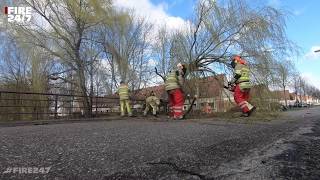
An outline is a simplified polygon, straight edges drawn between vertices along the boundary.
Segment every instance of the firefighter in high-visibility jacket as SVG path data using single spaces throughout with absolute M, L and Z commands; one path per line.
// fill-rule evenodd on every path
M 152 91 L 150 94 L 150 96 L 146 98 L 146 107 L 144 111 L 144 116 L 146 116 L 151 106 L 152 109 L 152 112 L 154 116 L 157 116 L 158 107 L 160 104 L 160 100 L 159 98 L 155 96 L 154 92 Z
M 231 66 L 234 68 L 234 77 L 230 84 L 235 84 L 234 91 L 234 99 L 237 104 L 242 110 L 242 115 L 243 117 L 247 117 L 251 115 L 251 114 L 256 108 L 255 106 L 251 105 L 248 101 L 250 97 L 249 93 L 252 86 L 250 82 L 250 71 L 247 65 L 247 62 L 240 56 L 237 55 L 232 58 Z
M 166 90 L 168 94 L 169 110 L 169 117 L 175 119 L 183 119 L 183 110 L 185 98 L 184 100 L 184 94 L 182 88 L 184 83 L 184 79 L 186 72 L 186 67 L 180 63 L 176 66 L 178 70 L 170 72 L 165 79 L 165 90 Z
M 121 80 L 120 85 L 118 89 L 118 93 L 120 98 L 120 102 L 121 116 L 125 116 L 125 111 L 127 111 L 129 117 L 133 116 L 132 115 L 131 107 L 130 106 L 129 93 L 129 89 L 127 84 L 122 81 Z

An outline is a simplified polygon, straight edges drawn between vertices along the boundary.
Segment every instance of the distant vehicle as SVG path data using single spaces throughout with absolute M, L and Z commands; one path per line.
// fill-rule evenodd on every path
M 299 108 L 304 107 L 311 107 L 312 105 L 312 103 L 305 103 L 301 102 L 303 103 L 299 102 L 295 102 L 297 103 L 294 103 L 293 107 L 301 107 Z
M 297 102 L 295 102 L 293 106 L 294 107 L 301 107 L 301 103 Z
M 306 103 L 301 103 L 301 107 L 308 107 L 308 104 Z

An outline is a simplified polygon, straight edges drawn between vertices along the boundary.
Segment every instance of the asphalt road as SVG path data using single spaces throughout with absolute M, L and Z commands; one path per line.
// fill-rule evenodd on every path
M 283 113 L 281 118 L 269 122 L 240 119 L 236 121 L 221 121 L 213 119 L 179 121 L 151 120 L 138 118 L 134 119 L 92 122 L 9 127 L 0 127 L 0 179 L 52 179 L 56 180 L 65 179 L 125 179 L 129 180 L 138 179 L 186 179 L 190 180 L 197 179 L 320 179 L 320 107 Z

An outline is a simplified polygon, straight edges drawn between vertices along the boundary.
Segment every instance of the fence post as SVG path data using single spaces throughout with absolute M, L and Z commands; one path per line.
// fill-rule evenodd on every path
M 92 119 L 93 115 L 93 98 L 91 93 L 90 95 L 90 116 Z
M 96 105 L 95 109 L 96 109 L 95 115 L 97 116 L 98 112 L 98 106 L 97 108 L 98 102 L 97 104 L 98 99 L 96 95 L 95 100 L 96 98 L 95 103 L 95 107 Z
M 74 114 L 73 115 L 74 111 L 74 103 L 75 95 L 74 97 L 73 92 L 71 98 L 71 102 L 70 115 L 68 115 L 72 118 Z
M 55 95 L 55 105 L 54 118 L 56 119 L 58 118 L 57 114 L 58 115 L 57 113 L 58 109 L 58 95 Z
M 36 120 L 38 120 L 38 113 L 36 105 L 33 107 L 33 112 L 32 116 L 33 118 L 35 113 L 36 115 Z

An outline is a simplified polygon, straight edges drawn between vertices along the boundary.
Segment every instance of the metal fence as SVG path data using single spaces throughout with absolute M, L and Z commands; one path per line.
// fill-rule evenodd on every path
M 49 119 L 68 118 L 83 117 L 85 111 L 83 103 L 86 97 L 89 100 L 90 116 L 94 117 L 102 115 L 107 115 L 118 114 L 119 110 L 119 99 L 116 97 L 108 97 L 86 96 L 74 95 L 66 94 L 44 93 L 22 92 L 0 91 L 0 120 L 28 120 Z M 134 99 L 130 101 L 134 112 L 141 112 L 143 108 L 144 104 L 144 100 L 140 99 Z

